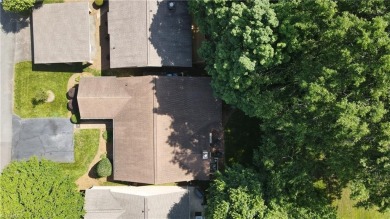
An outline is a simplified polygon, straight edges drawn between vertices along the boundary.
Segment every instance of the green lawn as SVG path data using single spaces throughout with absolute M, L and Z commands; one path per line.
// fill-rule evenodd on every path
M 71 77 L 72 73 L 43 71 L 46 69 L 38 71 L 32 71 L 38 67 L 33 66 L 31 62 L 22 62 L 15 65 L 14 92 L 14 113 L 23 118 L 48 117 L 67 117 L 68 110 L 67 109 L 66 89 L 68 80 Z M 52 103 L 33 104 L 33 99 L 36 93 L 41 89 L 54 91 L 55 99 Z M 61 65 L 55 70 L 62 70 Z
M 64 171 L 72 177 L 72 179 L 76 180 L 84 174 L 85 174 L 89 166 L 96 154 L 98 150 L 100 134 L 100 129 L 86 129 L 84 130 L 80 130 L 76 131 L 74 136 L 75 162 L 73 163 L 64 163 L 60 164 Z
M 229 119 L 224 131 L 225 135 L 225 154 L 228 166 L 234 163 L 238 163 L 246 165 L 251 165 L 253 156 L 253 149 L 257 148 L 260 144 L 260 131 L 259 122 L 257 119 L 248 117 L 240 110 L 236 109 Z
M 390 212 L 386 213 L 387 214 L 382 214 L 377 211 L 373 210 L 366 210 L 362 208 L 357 208 L 353 207 L 353 201 L 349 199 L 350 191 L 349 189 L 345 189 L 342 194 L 342 198 L 334 203 L 337 205 L 338 209 L 338 217 L 342 219 L 379 219 L 390 218 Z
M 100 185 L 103 186 L 127 186 L 131 184 L 127 182 L 113 181 L 115 182 L 109 181 L 105 181 L 107 182 L 104 182 Z
M 62 3 L 65 1 L 63 0 L 44 0 L 43 2 L 44 4 L 57 3 Z

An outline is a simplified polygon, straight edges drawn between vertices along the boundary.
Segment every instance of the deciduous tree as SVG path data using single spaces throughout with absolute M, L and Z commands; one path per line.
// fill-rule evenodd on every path
M 83 198 L 81 194 L 77 189 L 75 183 L 70 180 L 68 176 L 64 175 L 61 169 L 56 163 L 45 160 L 39 160 L 35 157 L 27 161 L 15 161 L 8 165 L 3 171 L 0 176 L 0 218 L 79 218 L 83 216 Z
M 29 10 L 33 7 L 36 0 L 3 0 L 2 4 L 5 11 L 10 11 L 19 13 L 24 12 Z
M 207 211 L 207 218 L 265 218 L 269 219 L 278 218 L 282 219 L 293 218 L 305 218 L 309 219 L 316 218 L 335 218 L 335 209 L 325 205 L 316 205 L 317 201 L 308 206 L 301 206 L 295 202 L 290 202 L 286 195 L 279 193 L 274 196 L 270 195 L 270 193 L 266 194 L 267 184 L 272 182 L 268 181 L 267 177 L 249 168 L 245 168 L 239 165 L 233 165 L 233 167 L 229 168 L 223 173 L 217 173 L 216 179 L 212 182 L 209 191 Z
M 279 1 L 275 4 L 269 4 L 266 0 L 232 2 L 230 1 L 191 1 L 191 9 L 202 32 L 206 34 L 206 40 L 200 51 L 206 62 L 206 69 L 212 77 L 212 85 L 217 95 L 228 103 L 236 106 L 249 115 L 259 118 L 264 132 L 263 141 L 258 150 L 255 164 L 269 177 L 265 196 L 275 197 L 279 194 L 286 194 L 287 203 L 295 203 L 299 206 L 309 206 L 312 201 L 329 205 L 340 193 L 342 188 L 351 182 L 353 186 L 353 197 L 357 198 L 362 206 L 377 206 L 383 211 L 389 209 L 390 159 L 390 111 L 390 40 L 389 36 L 390 22 L 389 1 L 383 0 L 355 1 L 347 0 Z

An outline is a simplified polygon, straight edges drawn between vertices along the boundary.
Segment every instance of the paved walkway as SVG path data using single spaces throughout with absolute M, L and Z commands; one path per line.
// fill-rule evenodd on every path
M 0 149 L 0 171 L 11 161 L 12 135 L 12 92 L 13 88 L 12 84 L 13 78 L 14 54 L 15 35 L 12 31 L 16 31 L 16 25 L 12 20 L 13 16 L 7 15 L 3 10 L 1 5 L 0 8 L 0 20 L 1 24 L 0 39 L 0 104 Z

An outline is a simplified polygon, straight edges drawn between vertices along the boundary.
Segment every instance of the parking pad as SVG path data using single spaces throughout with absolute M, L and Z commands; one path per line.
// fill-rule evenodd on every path
M 23 160 L 28 159 L 33 156 L 43 158 L 57 162 L 74 162 L 73 124 L 67 119 L 50 118 L 28 119 L 21 119 L 15 115 L 13 118 L 13 130 L 12 153 L 12 160 Z

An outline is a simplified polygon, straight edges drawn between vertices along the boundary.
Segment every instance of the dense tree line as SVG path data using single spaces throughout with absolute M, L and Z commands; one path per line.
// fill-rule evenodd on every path
M 212 188 L 224 183 L 224 189 L 209 189 L 216 202 L 209 210 L 209 215 L 216 219 L 219 214 L 222 218 L 235 216 L 226 212 L 238 203 L 245 202 L 245 195 L 227 202 L 218 199 L 244 186 L 228 182 L 230 175 L 254 178 L 261 188 L 247 187 L 241 194 L 257 194 L 264 203 L 256 214 L 257 218 L 267 218 L 267 208 L 286 216 L 316 218 L 335 217 L 331 202 L 339 196 L 343 187 L 350 185 L 353 198 L 357 200 L 359 206 L 368 207 L 376 206 L 382 211 L 389 210 L 390 198 L 390 53 L 390 1 L 384 0 L 355 1 L 351 0 L 312 0 L 278 1 L 271 3 L 267 0 L 241 1 L 201 0 L 190 2 L 190 8 L 201 31 L 207 37 L 199 52 L 206 62 L 206 69 L 212 78 L 212 85 L 217 95 L 227 103 L 236 106 L 250 116 L 260 119 L 260 126 L 263 133 L 262 140 L 256 150 L 252 169 L 237 171 L 229 169 L 214 182 Z
M 39 160 L 35 157 L 27 161 L 15 161 L 9 164 L 2 172 L 0 176 L 0 218 L 81 218 L 84 214 L 83 206 L 84 200 L 82 194 L 78 191 L 75 183 L 66 175 L 62 171 L 58 164 L 47 160 Z

